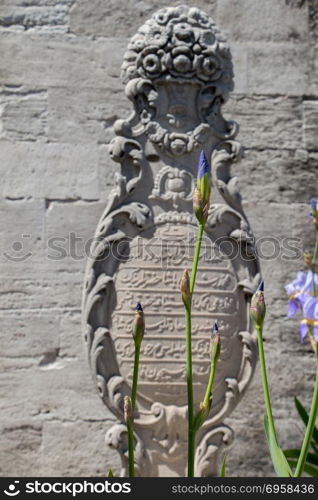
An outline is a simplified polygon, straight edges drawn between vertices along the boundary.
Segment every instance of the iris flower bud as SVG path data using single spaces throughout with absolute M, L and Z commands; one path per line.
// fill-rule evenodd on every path
M 131 399 L 130 397 L 126 395 L 124 398 L 124 418 L 127 425 L 128 425 L 132 424 L 133 420 L 133 412 Z
M 256 327 L 261 327 L 263 324 L 266 312 L 266 307 L 264 297 L 264 283 L 262 280 L 257 290 L 254 294 L 251 301 L 250 312 L 250 316 Z
M 215 321 L 211 334 L 211 360 L 209 380 L 208 383 L 203 401 L 200 403 L 199 410 L 196 415 L 194 419 L 194 428 L 195 432 L 200 428 L 206 419 L 207 419 L 211 409 L 213 396 L 212 391 L 212 385 L 214 380 L 215 372 L 217 364 L 220 354 L 221 347 L 220 342 L 220 336 L 218 332 L 218 325 Z
M 142 307 L 140 303 L 137 303 L 137 305 L 135 311 L 135 315 L 132 326 L 132 332 L 135 343 L 141 343 L 142 340 L 144 335 L 145 327 L 144 315 Z
M 314 199 L 311 199 L 310 202 L 311 210 L 310 215 L 312 218 L 312 220 L 317 230 L 318 230 L 318 201 Z
M 181 280 L 180 288 L 183 302 L 185 306 L 185 307 L 190 308 L 191 303 L 190 284 L 190 279 L 188 269 L 185 269 Z
M 204 151 L 201 151 L 198 164 L 197 180 L 196 187 L 194 192 L 193 201 L 193 206 L 195 214 L 200 224 L 205 224 L 208 216 L 208 212 L 210 203 L 210 198 L 212 185 L 211 176 L 211 169 L 205 154 Z
M 309 251 L 307 250 L 306 249 L 303 255 L 304 262 L 306 266 L 310 269 L 314 268 L 313 267 L 313 264 L 311 255 Z
M 221 346 L 220 343 L 220 335 L 218 332 L 218 324 L 219 323 L 215 322 L 212 328 L 211 335 L 211 362 L 216 364 L 220 355 Z

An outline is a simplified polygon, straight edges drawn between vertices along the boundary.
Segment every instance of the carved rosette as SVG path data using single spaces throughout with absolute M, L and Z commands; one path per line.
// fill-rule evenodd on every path
M 259 266 L 255 253 L 252 234 L 241 204 L 236 178 L 231 176 L 230 166 L 241 159 L 242 148 L 235 138 L 238 125 L 223 118 L 221 108 L 233 86 L 232 62 L 228 46 L 213 21 L 198 9 L 181 6 L 162 9 L 144 24 L 132 39 L 125 54 L 122 72 L 128 98 L 133 102 L 134 110 L 128 120 L 117 120 L 114 126 L 116 136 L 109 145 L 110 158 L 121 165 L 116 177 L 116 187 L 110 194 L 107 206 L 98 224 L 87 265 L 83 301 L 83 327 L 91 370 L 102 400 L 120 421 L 106 432 L 106 443 L 120 451 L 124 475 L 127 469 L 127 438 L 123 415 L 123 397 L 131 391 L 133 356 L 131 325 L 136 301 L 143 304 L 146 320 L 146 331 L 141 353 L 135 432 L 135 460 L 138 474 L 145 476 L 172 475 L 184 476 L 186 472 L 187 434 L 187 405 L 185 375 L 185 331 L 183 307 L 179 294 L 179 283 L 184 267 L 191 267 L 197 227 L 192 211 L 192 196 L 199 152 L 202 148 L 211 160 L 214 191 L 205 232 L 193 306 L 193 364 L 195 403 L 197 407 L 204 393 L 208 374 L 210 354 L 209 347 L 211 326 L 215 320 L 219 321 L 222 345 L 216 380 L 211 414 L 197 434 L 196 475 L 216 475 L 220 452 L 233 441 L 233 431 L 223 423 L 244 393 L 251 379 L 256 361 L 256 340 L 249 321 L 249 301 L 260 280 Z

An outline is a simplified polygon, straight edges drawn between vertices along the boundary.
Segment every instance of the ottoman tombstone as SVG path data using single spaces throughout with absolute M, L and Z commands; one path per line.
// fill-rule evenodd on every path
M 219 454 L 233 439 L 233 432 L 224 422 L 242 396 L 250 381 L 257 357 L 255 340 L 249 320 L 249 301 L 260 280 L 259 268 L 254 249 L 251 231 L 242 207 L 235 177 L 231 177 L 230 166 L 242 157 L 242 149 L 236 138 L 238 127 L 236 122 L 224 120 L 221 109 L 233 87 L 233 74 L 230 50 L 214 21 L 198 9 L 181 6 L 162 9 L 153 15 L 138 31 L 129 43 L 122 67 L 122 78 L 126 86 L 126 95 L 133 104 L 132 114 L 126 119 L 117 120 L 114 126 L 115 137 L 109 146 L 110 160 L 120 163 L 120 172 L 116 177 L 116 187 L 111 193 L 105 210 L 98 224 L 87 265 L 83 303 L 83 327 L 91 370 L 102 400 L 119 420 L 106 434 L 107 444 L 118 449 L 122 460 L 122 475 L 127 473 L 127 438 L 123 415 L 123 397 L 131 391 L 133 359 L 134 354 L 131 327 L 134 308 L 137 302 L 142 302 L 146 320 L 146 331 L 141 352 L 135 430 L 135 457 L 137 474 L 144 476 L 173 475 L 185 476 L 187 460 L 187 399 L 185 375 L 185 335 L 184 312 L 179 290 L 180 280 L 184 269 L 191 266 L 197 229 L 192 204 L 197 162 L 200 151 L 204 150 L 212 165 L 213 195 L 204 237 L 193 303 L 193 366 L 195 406 L 202 400 L 209 372 L 211 326 L 218 319 L 222 343 L 222 348 L 214 389 L 213 405 L 210 416 L 198 432 L 195 465 L 196 476 L 217 475 Z

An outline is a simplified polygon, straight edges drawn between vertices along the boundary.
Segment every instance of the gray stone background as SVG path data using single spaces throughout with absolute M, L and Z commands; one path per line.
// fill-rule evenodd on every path
M 35 475 L 102 476 L 111 464 L 116 474 L 119 462 L 116 454 L 106 449 L 103 436 L 113 420 L 99 399 L 90 375 L 81 336 L 80 321 L 81 295 L 85 264 L 85 244 L 92 236 L 112 185 L 116 166 L 108 159 L 107 144 L 112 137 L 112 124 L 131 110 L 119 78 L 121 61 L 129 37 L 157 8 L 181 2 L 124 0 L 0 0 L 0 165 L 1 173 L 0 256 L 1 260 L 0 299 L 1 342 L 0 407 L 0 474 L 15 476 Z M 283 287 L 303 265 L 300 253 L 304 242 L 313 244 L 314 234 L 308 219 L 308 199 L 317 194 L 318 136 L 318 0 L 184 0 L 184 4 L 199 6 L 213 17 L 226 34 L 233 52 L 236 89 L 223 111 L 241 124 L 239 138 L 246 149 L 245 159 L 234 170 L 240 178 L 247 213 L 257 238 L 275 237 L 278 242 L 262 244 L 262 267 L 265 280 L 268 311 L 265 335 L 265 344 L 274 410 L 282 446 L 298 446 L 303 431 L 294 411 L 293 398 L 297 394 L 308 406 L 314 378 L 314 360 L 308 344 L 301 346 L 298 340 L 298 321 L 285 320 L 287 301 Z M 236 433 L 236 440 L 228 456 L 230 476 L 268 476 L 273 474 L 264 439 L 262 423 L 264 408 L 258 369 L 249 390 L 228 421 Z M 288 237 L 296 238 L 297 253 L 283 249 Z M 49 243 L 52 237 L 59 238 L 55 251 Z M 269 258 L 274 251 L 280 255 Z

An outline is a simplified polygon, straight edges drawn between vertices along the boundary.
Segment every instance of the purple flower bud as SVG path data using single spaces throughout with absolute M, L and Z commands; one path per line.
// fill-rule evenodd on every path
M 211 339 L 213 339 L 217 334 L 219 329 L 218 327 L 218 323 L 216 320 L 211 330 Z
M 266 308 L 263 289 L 264 289 L 264 282 L 262 281 L 256 291 L 252 297 L 250 309 L 250 316 L 252 320 L 257 327 L 261 327 L 264 321 L 266 312 Z
M 318 204 L 317 200 L 313 199 L 311 199 L 310 202 L 310 204 L 312 212 L 318 211 L 317 210 L 317 206 Z
M 193 205 L 195 214 L 200 224 L 205 224 L 208 216 L 208 212 L 210 203 L 210 199 L 212 183 L 211 178 L 211 171 L 210 166 L 204 152 L 201 151 L 198 164 L 197 177 L 197 182 L 196 187 L 193 198 Z
M 311 211 L 309 214 L 312 218 L 312 220 L 317 230 L 318 230 L 318 201 L 314 199 L 311 199 L 310 202 Z
M 202 150 L 199 157 L 198 168 L 197 176 L 198 180 L 202 180 L 201 179 L 205 174 L 209 174 L 210 172 L 210 166 L 205 154 L 203 150 Z
M 137 305 L 135 309 L 135 315 L 132 326 L 132 333 L 135 343 L 141 343 L 142 340 L 144 335 L 145 327 L 144 315 L 142 307 L 140 303 L 137 303 Z
M 219 333 L 218 322 L 216 321 L 213 326 L 211 332 L 211 360 L 212 364 L 217 362 L 220 355 L 221 343 L 221 338 Z

